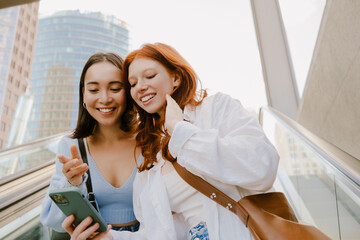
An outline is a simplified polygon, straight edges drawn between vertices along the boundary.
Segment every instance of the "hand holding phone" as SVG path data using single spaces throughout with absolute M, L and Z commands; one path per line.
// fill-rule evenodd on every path
M 100 226 L 97 231 L 100 232 L 105 232 L 107 229 L 107 225 L 101 216 L 91 204 L 88 199 L 84 197 L 80 190 L 76 188 L 72 187 L 70 188 L 58 189 L 50 191 L 49 196 L 66 216 L 73 214 L 75 216 L 74 225 L 76 226 L 82 222 L 85 218 L 89 216 L 93 219 L 93 223 L 97 222 Z

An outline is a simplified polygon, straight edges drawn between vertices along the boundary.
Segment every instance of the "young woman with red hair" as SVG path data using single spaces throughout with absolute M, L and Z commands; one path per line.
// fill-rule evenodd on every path
M 140 223 L 140 230 L 135 233 L 115 232 L 98 234 L 95 239 L 107 237 L 117 239 L 152 239 L 156 240 L 181 239 L 252 239 L 251 234 L 236 215 L 216 203 L 187 184 L 175 171 L 171 162 L 175 160 L 189 171 L 201 177 L 234 199 L 237 200 L 246 195 L 271 190 L 276 175 L 278 163 L 278 155 L 273 145 L 269 142 L 257 120 L 243 108 L 240 102 L 223 93 L 207 96 L 206 91 L 201 89 L 195 72 L 185 59 L 173 48 L 161 43 L 143 45 L 140 49 L 131 52 L 126 58 L 123 65 L 123 77 L 130 85 L 130 93 L 138 114 L 138 122 L 136 144 L 141 150 L 144 160 L 138 168 L 139 172 L 134 181 L 134 212 Z M 95 229 L 94 225 L 84 232 L 89 223 L 84 222 L 75 229 L 70 226 L 71 222 L 65 220 L 63 225 L 72 235 L 74 239 L 87 238 Z

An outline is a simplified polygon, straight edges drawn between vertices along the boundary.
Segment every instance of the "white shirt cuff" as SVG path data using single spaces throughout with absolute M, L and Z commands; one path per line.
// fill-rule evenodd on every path
M 190 123 L 185 121 L 181 121 L 176 124 L 173 132 L 169 142 L 169 151 L 172 156 L 172 157 L 176 158 L 178 155 L 180 150 L 187 140 L 194 134 L 200 130 L 197 127 Z

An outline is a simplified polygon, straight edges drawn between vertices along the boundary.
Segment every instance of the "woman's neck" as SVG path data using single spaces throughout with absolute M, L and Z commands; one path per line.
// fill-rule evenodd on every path
M 118 127 L 108 127 L 98 126 L 95 130 L 93 135 L 89 137 L 92 141 L 112 142 L 115 141 L 131 137 L 131 134 L 128 133 L 123 131 L 123 130 Z

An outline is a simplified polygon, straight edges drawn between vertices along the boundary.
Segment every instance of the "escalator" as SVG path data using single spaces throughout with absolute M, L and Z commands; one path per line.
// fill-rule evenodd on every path
M 275 110 L 268 107 L 264 107 L 260 109 L 259 120 L 267 136 L 276 147 L 280 155 L 280 163 L 277 178 L 274 185 L 276 190 L 284 192 L 287 196 L 298 218 L 302 221 L 315 225 L 333 239 L 341 239 L 352 240 L 359 239 L 360 233 L 360 161 L 347 154 L 339 149 L 314 135 L 298 124 Z M 39 216 L 41 209 L 41 201 L 47 189 L 51 176 L 55 169 L 55 154 L 58 142 L 66 133 L 63 133 L 0 152 L 0 170 L 2 175 L 0 179 L 0 239 L 49 239 L 48 229 L 44 228 L 39 221 Z
M 320 138 L 316 136 L 300 125 L 275 110 L 268 107 L 265 107 L 260 110 L 259 119 L 267 136 L 277 149 L 280 156 L 280 164 L 275 185 L 276 190 L 285 192 L 295 211 L 298 218 L 317 227 L 333 239 L 340 239 L 351 240 L 359 239 L 360 233 L 360 161 Z
M 66 133 L 62 133 L 53 136 L 37 140 L 29 143 L 5 150 L 0 152 L 0 239 L 49 239 L 48 231 L 40 223 L 39 217 L 41 209 L 41 202 L 46 192 L 49 185 L 51 176 L 55 170 L 55 164 L 57 145 L 60 140 Z

